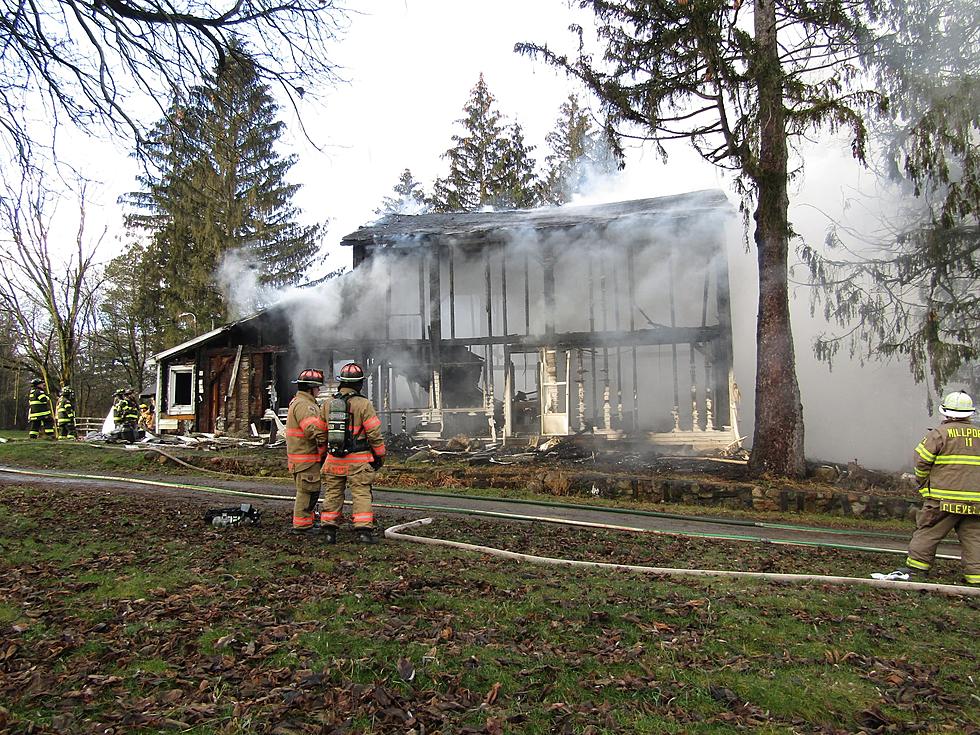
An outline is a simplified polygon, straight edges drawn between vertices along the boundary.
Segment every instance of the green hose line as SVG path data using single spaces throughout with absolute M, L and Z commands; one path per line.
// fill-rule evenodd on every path
M 585 521 L 472 509 L 458 507 L 397 503 L 374 503 L 378 507 L 405 510 L 428 511 L 489 517 L 505 519 L 650 534 L 783 545 L 790 545 L 838 549 L 873 553 L 906 554 L 904 550 L 805 540 L 771 539 L 745 535 L 684 531 L 666 531 Z M 283 501 L 292 501 L 292 496 L 277 494 L 265 494 L 205 486 L 152 480 L 48 471 L 36 471 L 0 466 L 0 472 L 41 477 L 52 477 L 128 483 L 242 497 Z M 550 504 L 559 507 L 588 508 L 571 504 Z M 938 554 L 937 558 L 957 560 L 955 556 Z M 416 494 L 446 497 L 436 493 L 421 493 Z M 696 517 L 685 517 L 692 520 L 701 521 Z M 819 532 L 823 529 L 805 529 Z M 666 514 L 652 514 L 657 515 L 671 517 Z

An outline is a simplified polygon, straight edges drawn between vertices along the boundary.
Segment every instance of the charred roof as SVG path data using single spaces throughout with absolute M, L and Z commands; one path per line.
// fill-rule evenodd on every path
M 344 237 L 341 244 L 348 246 L 412 247 L 432 241 L 450 241 L 458 245 L 479 246 L 508 243 L 515 232 L 534 232 L 542 235 L 555 232 L 591 229 L 602 230 L 615 223 L 636 222 L 655 227 L 671 226 L 712 215 L 728 215 L 733 209 L 721 190 L 701 190 L 677 195 L 597 205 L 552 207 L 524 210 L 448 213 L 432 213 L 413 215 L 390 214 Z

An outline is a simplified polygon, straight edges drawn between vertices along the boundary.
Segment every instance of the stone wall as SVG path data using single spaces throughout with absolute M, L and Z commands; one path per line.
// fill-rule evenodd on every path
M 652 503 L 715 506 L 743 510 L 818 513 L 876 519 L 913 519 L 915 510 L 922 502 L 915 491 L 874 491 L 861 492 L 814 483 L 810 486 L 779 486 L 701 479 L 679 478 L 534 467 L 495 467 L 491 470 L 481 468 L 409 467 L 388 467 L 383 483 L 391 486 L 478 487 L 528 490 L 557 497 L 589 496 L 616 499 L 631 499 Z

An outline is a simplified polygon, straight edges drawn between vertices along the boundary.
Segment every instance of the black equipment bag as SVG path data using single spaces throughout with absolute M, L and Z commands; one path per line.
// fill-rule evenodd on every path
M 251 524 L 259 524 L 261 512 L 250 504 L 243 504 L 237 507 L 209 509 L 204 515 L 204 520 L 206 524 L 216 527 Z

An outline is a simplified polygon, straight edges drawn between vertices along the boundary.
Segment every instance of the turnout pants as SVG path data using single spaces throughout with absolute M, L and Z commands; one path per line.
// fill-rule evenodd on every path
M 313 512 L 321 490 L 320 465 L 314 465 L 306 469 L 293 473 L 296 494 L 292 522 L 292 527 L 298 529 L 311 528 L 314 524 L 314 517 Z
M 906 564 L 911 570 L 928 571 L 933 564 L 938 544 L 954 529 L 960 541 L 962 562 L 967 583 L 980 585 L 980 515 L 962 515 L 942 511 L 938 500 L 929 498 L 925 500 L 918 516 L 916 529 L 910 542 Z
M 374 525 L 372 486 L 376 473 L 368 463 L 350 465 L 347 469 L 347 475 L 340 475 L 325 473 L 323 477 L 323 487 L 324 495 L 320 518 L 321 524 L 336 527 L 341 522 L 345 490 L 350 490 L 353 507 L 353 523 L 355 528 L 373 529 Z
M 53 419 L 49 415 L 29 420 L 29 438 L 35 439 L 42 435 L 46 438 L 55 439 L 55 431 Z

